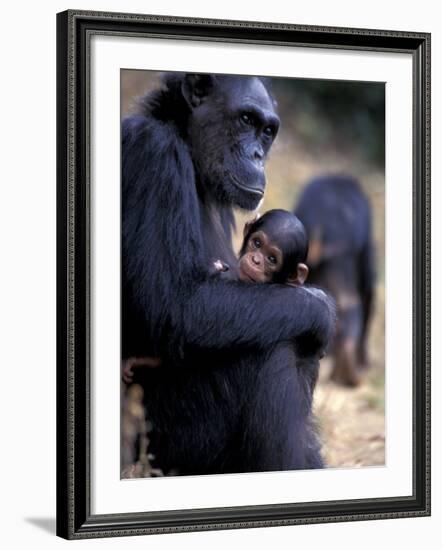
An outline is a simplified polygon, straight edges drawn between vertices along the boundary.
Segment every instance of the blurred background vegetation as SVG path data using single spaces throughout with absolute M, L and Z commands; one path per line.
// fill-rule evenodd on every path
M 384 334 L 384 300 L 385 175 L 385 88 L 383 83 L 272 78 L 267 82 L 277 102 L 282 125 L 267 164 L 267 186 L 265 199 L 260 209 L 261 213 L 273 208 L 293 209 L 301 191 L 311 178 L 328 173 L 340 173 L 350 175 L 358 179 L 372 206 L 377 275 L 375 310 L 371 323 L 368 351 L 372 366 L 360 386 L 354 389 L 339 386 L 328 380 L 331 365 L 327 358 L 322 359 L 318 386 L 315 391 L 314 408 L 323 444 L 323 454 L 328 467 L 351 467 L 381 465 L 385 463 Z M 123 117 L 136 110 L 136 99 L 160 84 L 160 73 L 147 71 L 121 70 L 121 113 Z M 250 213 L 237 213 L 237 233 L 233 242 L 238 249 L 241 240 L 244 222 L 251 217 Z

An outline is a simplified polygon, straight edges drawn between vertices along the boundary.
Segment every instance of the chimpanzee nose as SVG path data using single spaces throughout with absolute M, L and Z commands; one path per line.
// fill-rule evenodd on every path
M 254 264 L 258 265 L 260 264 L 260 260 L 259 256 L 258 256 L 254 254 L 252 256 L 252 260 Z

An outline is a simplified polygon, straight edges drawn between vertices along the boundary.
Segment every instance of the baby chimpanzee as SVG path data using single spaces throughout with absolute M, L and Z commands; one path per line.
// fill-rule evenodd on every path
M 278 283 L 294 285 L 302 285 L 307 278 L 309 269 L 305 263 L 308 252 L 308 238 L 302 222 L 293 214 L 281 209 L 273 209 L 252 221 L 246 223 L 244 229 L 244 238 L 239 255 L 238 270 L 240 280 L 251 283 Z M 130 358 L 124 361 L 123 368 L 123 380 L 128 383 L 133 380 L 133 367 L 158 367 L 161 363 L 161 358 Z M 229 265 L 217 259 L 213 264 L 214 269 L 213 276 L 234 278 Z M 310 289 L 314 292 L 319 290 Z
M 308 251 L 308 239 L 303 225 L 295 215 L 287 211 L 279 209 L 267 211 L 263 216 L 245 224 L 244 231 L 244 238 L 239 255 L 239 262 L 238 267 L 239 277 L 242 281 L 257 283 L 283 283 L 295 285 L 302 285 L 308 277 L 308 268 L 305 263 Z M 214 265 L 217 272 L 224 273 L 229 272 L 229 266 L 218 259 Z
M 238 272 L 240 280 L 251 283 L 276 283 L 294 285 L 303 285 L 308 276 L 309 270 L 305 263 L 307 258 L 309 244 L 307 234 L 303 224 L 293 213 L 280 209 L 274 209 L 267 212 L 262 216 L 245 224 L 243 242 L 239 253 Z M 308 351 L 300 348 L 298 343 L 297 348 L 298 359 L 297 363 L 299 368 L 307 368 L 311 377 L 311 386 L 312 392 L 315 385 L 319 366 L 318 359 L 324 356 L 326 350 L 321 350 L 317 357 L 312 357 Z M 223 276 L 232 278 L 229 266 L 218 259 L 214 264 L 215 271 L 214 276 Z M 308 287 L 308 291 L 316 294 L 323 295 L 323 291 L 318 288 Z
M 309 242 L 304 226 L 294 214 L 278 208 L 267 212 L 262 216 L 245 224 L 244 231 L 244 239 L 239 253 L 238 272 L 240 280 L 250 283 L 276 283 L 294 285 L 303 285 L 308 276 L 309 270 L 305 263 L 307 258 Z M 321 350 L 318 354 L 312 355 L 308 349 L 308 343 L 304 350 L 300 346 L 300 342 L 293 342 L 297 352 L 296 368 L 303 370 L 310 389 L 310 397 L 312 397 L 319 371 L 319 359 L 324 356 L 326 350 Z M 218 260 L 214 264 L 215 271 L 214 276 L 234 278 L 228 265 Z M 309 287 L 305 289 L 317 295 L 326 295 L 318 288 Z

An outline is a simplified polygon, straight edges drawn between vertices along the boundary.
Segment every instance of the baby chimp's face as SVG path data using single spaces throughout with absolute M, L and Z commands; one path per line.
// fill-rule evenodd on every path
M 267 234 L 262 230 L 258 230 L 249 236 L 245 250 L 239 261 L 239 267 L 240 279 L 247 282 L 265 283 L 272 282 L 275 276 L 281 269 L 283 265 L 283 255 L 280 248 L 273 242 L 269 238 Z

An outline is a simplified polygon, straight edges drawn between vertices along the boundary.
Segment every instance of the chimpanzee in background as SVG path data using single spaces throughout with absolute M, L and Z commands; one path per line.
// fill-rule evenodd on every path
M 161 357 L 161 367 L 142 370 L 146 413 L 153 426 L 149 449 L 155 456 L 156 463 L 165 473 L 176 468 L 180 474 L 194 474 L 311 468 L 322 466 L 318 443 L 311 425 L 311 395 L 303 371 L 297 364 L 294 342 L 313 355 L 327 345 L 333 328 L 334 310 L 326 294 L 280 284 L 256 285 L 210 276 L 211 265 L 218 259 L 237 269 L 231 242 L 233 207 L 254 210 L 264 195 L 265 184 L 264 163 L 280 124 L 272 99 L 260 78 L 166 73 L 162 87 L 142 99 L 139 113 L 122 121 L 122 360 L 131 357 Z
M 302 220 L 308 234 L 310 242 L 309 253 L 307 262 L 310 269 L 310 282 L 324 288 L 332 294 L 336 301 L 338 313 L 338 321 L 334 344 L 334 365 L 332 373 L 332 379 L 345 385 L 354 386 L 360 382 L 360 371 L 368 366 L 367 347 L 367 332 L 373 304 L 375 279 L 374 250 L 371 231 L 372 219 L 370 203 L 355 179 L 342 175 L 326 175 L 313 180 L 304 188 L 294 213 Z

